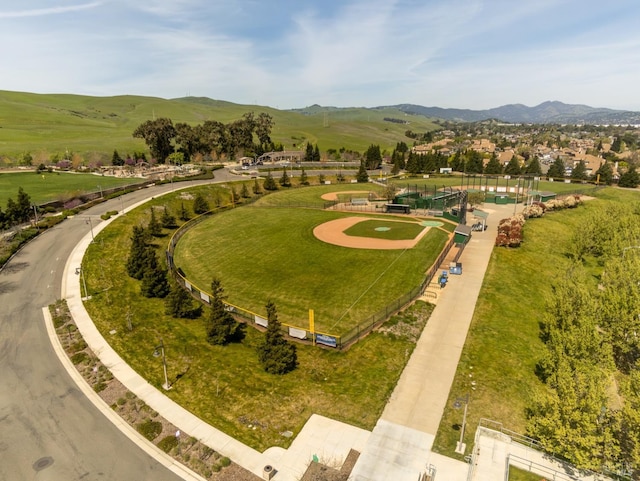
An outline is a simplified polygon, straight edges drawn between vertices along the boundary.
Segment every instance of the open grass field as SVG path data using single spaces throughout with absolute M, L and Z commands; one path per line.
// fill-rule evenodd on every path
M 32 203 L 37 205 L 51 201 L 69 198 L 80 193 L 99 192 L 101 188 L 105 189 L 139 183 L 142 179 L 127 179 L 89 174 L 81 174 L 64 172 L 58 173 L 48 173 L 38 174 L 33 172 L 0 173 L 0 206 L 4 207 L 8 198 L 16 199 L 18 188 L 22 187 L 26 193 L 30 196 Z
M 539 323 L 547 305 L 552 283 L 562 278 L 570 263 L 566 255 L 571 237 L 580 221 L 599 203 L 610 202 L 638 201 L 638 192 L 607 188 L 595 195 L 599 198 L 585 202 L 580 208 L 549 213 L 542 218 L 528 220 L 524 228 L 524 243 L 518 249 L 498 248 L 494 249 L 483 284 L 448 402 L 434 445 L 438 452 L 453 456 L 463 412 L 452 407 L 455 399 L 470 394 L 465 442 L 471 447 L 476 427 L 480 418 L 492 419 L 517 432 L 525 433 L 526 410 L 534 390 L 543 387 L 535 373 L 535 367 L 545 347 L 540 339 Z
M 0 156 L 14 157 L 29 152 L 35 157 L 68 151 L 110 159 L 115 148 L 122 155 L 147 149 L 143 141 L 132 137 L 132 133 L 138 125 L 153 118 L 167 117 L 176 122 L 200 124 L 207 120 L 216 120 L 225 123 L 241 118 L 245 112 L 266 112 L 272 116 L 275 123 L 271 136 L 275 143 L 281 142 L 287 149 L 301 148 L 308 142 L 317 143 L 322 150 L 344 148 L 363 152 L 370 144 L 378 144 L 384 149 L 391 149 L 398 141 L 405 141 L 406 125 L 383 121 L 384 117 L 404 117 L 403 113 L 394 109 L 350 109 L 330 110 L 318 109 L 301 112 L 280 110 L 256 105 L 242 105 L 205 98 L 191 97 L 170 100 L 143 96 L 92 97 L 79 95 L 37 94 L 0 91 Z M 424 117 L 412 116 L 411 130 L 422 132 L 435 129 L 435 125 Z
M 354 249 L 328 244 L 315 238 L 313 228 L 330 220 L 356 215 L 351 213 L 284 207 L 277 207 L 279 199 L 287 206 L 294 197 L 316 199 L 327 189 L 314 187 L 272 194 L 251 206 L 218 214 L 192 228 L 179 241 L 174 256 L 175 264 L 185 272 L 187 279 L 199 288 L 207 291 L 213 276 L 220 278 L 230 303 L 264 316 L 266 303 L 272 299 L 278 308 L 281 322 L 307 329 L 309 308 L 314 310 L 316 331 L 333 335 L 342 335 L 423 282 L 425 272 L 437 258 L 448 238 L 448 233 L 440 229 L 430 229 L 414 249 L 393 250 Z M 411 228 L 415 236 L 424 229 L 419 224 L 386 222 L 381 219 L 371 222 L 376 225 L 405 225 L 403 238 Z M 397 234 L 392 230 L 379 233 L 393 240 Z
M 93 296 L 85 304 L 97 327 L 114 348 L 134 369 L 156 386 L 163 383 L 162 362 L 153 356 L 154 348 L 162 337 L 166 350 L 169 378 L 176 383 L 167 395 L 204 420 L 256 449 L 262 450 L 273 445 L 288 446 L 292 440 L 280 434 L 290 429 L 296 435 L 310 415 L 316 413 L 368 429 L 373 428 L 400 374 L 433 307 L 421 302 L 383 325 L 380 333 L 376 331 L 344 353 L 302 345 L 298 346 L 299 368 L 284 377 L 266 374 L 258 364 L 256 347 L 263 335 L 250 327 L 242 343 L 222 347 L 209 345 L 205 340 L 205 319 L 183 320 L 170 318 L 164 314 L 164 301 L 141 297 L 139 282 L 126 276 L 125 267 L 133 225 L 147 224 L 152 206 L 169 208 L 175 214 L 182 203 L 189 210 L 192 202 L 178 191 L 152 201 L 117 219 L 90 245 L 83 263 L 89 292 Z M 216 197 L 224 204 L 229 200 L 229 190 L 217 185 L 198 188 L 213 202 Z M 234 244 L 261 247 L 261 239 L 256 235 L 249 236 L 235 229 Z M 165 249 L 170 231 L 165 231 L 168 236 L 156 239 L 159 254 Z M 233 210 L 234 215 L 254 208 L 244 207 Z M 263 256 L 268 259 L 270 254 L 263 246 Z M 253 269 L 253 277 L 263 274 Z M 127 319 L 131 321 L 133 329 L 129 331 Z M 186 191 L 195 195 L 196 187 Z M 225 284 L 226 293 L 233 291 Z M 213 219 L 224 219 L 216 214 Z M 294 195 L 292 190 L 284 195 Z

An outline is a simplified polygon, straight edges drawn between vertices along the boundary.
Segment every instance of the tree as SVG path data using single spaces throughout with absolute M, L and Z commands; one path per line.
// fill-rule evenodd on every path
M 201 193 L 197 193 L 194 199 L 193 205 L 193 209 L 194 213 L 198 215 L 203 214 L 209 211 L 210 207 L 207 201 Z
M 606 184 L 607 185 L 611 185 L 613 181 L 613 171 L 611 166 L 608 162 L 604 162 L 595 173 L 594 178 L 597 182 Z
M 361 160 L 360 165 L 358 172 L 356 176 L 356 179 L 358 183 L 366 183 L 369 181 L 369 177 L 366 168 L 365 163 L 365 159 Z
M 563 179 L 565 175 L 565 166 L 563 161 L 559 156 L 553 163 L 550 167 L 547 173 L 548 178 L 553 179 Z
M 471 152 L 467 154 L 468 159 L 467 159 L 465 171 L 468 174 L 478 174 L 482 173 L 484 169 L 483 162 L 483 157 L 479 152 L 475 151 L 471 151 Z
M 180 220 L 185 221 L 189 220 L 189 214 L 186 208 L 185 207 L 184 202 L 181 202 L 181 208 L 180 206 L 179 216 Z
M 252 189 L 254 194 L 259 195 L 263 192 L 259 182 L 257 178 L 254 180 L 253 188 Z
M 151 209 L 151 216 L 147 228 L 147 232 L 154 237 L 158 237 L 162 235 L 162 226 L 158 220 L 155 214 L 155 209 L 153 206 Z
M 130 252 L 126 264 L 126 269 L 129 276 L 136 279 L 140 280 L 143 278 L 145 266 L 148 234 L 142 226 L 134 226 L 132 231 Z
M 381 167 L 382 159 L 380 148 L 380 145 L 375 145 L 371 144 L 367 150 L 364 157 L 365 165 L 367 170 L 375 170 Z
M 314 157 L 314 153 L 313 146 L 308 142 L 307 141 L 305 152 L 304 160 L 307 161 L 313 161 Z
M 165 205 L 163 210 L 163 214 L 160 221 L 163 228 L 170 229 L 172 229 L 176 227 L 176 220 L 174 216 L 170 214 L 170 213 L 166 205 Z
M 263 188 L 268 191 L 273 191 L 278 190 L 277 184 L 276 183 L 272 175 L 270 170 L 269 169 L 267 176 L 264 181 Z
M 262 112 L 258 115 L 255 124 L 255 130 L 260 146 L 264 148 L 271 143 L 270 135 L 274 122 L 272 116 L 266 113 Z
M 467 201 L 471 206 L 472 208 L 476 206 L 480 205 L 484 202 L 485 198 L 485 193 L 481 191 L 477 191 L 479 192 L 470 192 L 467 197 Z
M 278 320 L 276 306 L 271 300 L 266 304 L 268 324 L 264 339 L 258 347 L 258 358 L 264 369 L 267 373 L 283 375 L 289 372 L 297 367 L 297 351 L 296 346 L 285 339 L 281 329 L 281 325 Z
M 629 168 L 625 173 L 621 175 L 618 184 L 620 187 L 635 188 L 640 184 L 640 176 L 635 168 Z
M 320 152 L 319 147 L 317 144 L 315 144 L 313 154 L 313 161 L 318 162 L 321 160 Z
M 143 274 L 141 286 L 141 292 L 145 297 L 152 298 L 163 298 L 168 295 L 170 288 L 167 277 L 167 271 L 163 269 L 158 260 L 155 250 L 151 247 L 147 247 L 146 249 L 144 273 Z
M 303 185 L 309 185 L 309 181 L 306 173 L 304 168 L 302 168 L 300 178 L 300 184 Z
M 250 194 L 246 183 L 243 183 L 242 186 L 240 193 L 240 196 L 245 199 L 250 197 Z
M 242 340 L 243 335 L 243 330 L 241 326 L 233 317 L 224 304 L 224 290 L 219 279 L 213 278 L 211 285 L 211 308 L 207 328 L 207 341 L 212 344 L 217 345 L 225 345 L 230 342 Z
M 515 176 L 520 175 L 521 171 L 520 163 L 518 158 L 515 154 L 510 160 L 506 166 L 505 165 L 504 173 L 511 176 Z
M 497 157 L 494 152 L 485 167 L 484 173 L 488 175 L 498 175 L 502 173 L 502 166 L 499 161 Z
M 541 175 L 542 172 L 540 164 L 537 156 L 533 155 L 530 161 L 526 166 L 524 172 L 524 173 L 528 174 Z
M 174 318 L 194 319 L 200 316 L 202 311 L 202 304 L 194 305 L 195 301 L 191 295 L 177 283 L 171 286 L 168 294 L 165 300 L 165 313 Z
M 164 163 L 166 159 L 174 150 L 172 145 L 172 141 L 176 134 L 176 131 L 171 120 L 167 118 L 157 118 L 159 119 L 146 121 L 135 129 L 133 133 L 133 137 L 138 138 L 142 138 L 145 142 L 150 150 L 152 157 L 156 159 L 159 163 Z
M 586 167 L 584 161 L 580 160 L 572 170 L 571 177 L 574 180 L 585 180 L 589 177 L 586 171 Z
M 117 150 L 114 150 L 112 158 L 112 165 L 116 166 L 120 166 L 124 165 L 125 161 L 120 156 Z
M 620 136 L 616 136 L 613 141 L 610 148 L 611 151 L 618 153 L 622 152 L 622 144 Z
M 280 185 L 284 187 L 289 187 L 291 186 L 291 182 L 287 173 L 286 169 L 284 169 L 281 177 L 279 180 Z

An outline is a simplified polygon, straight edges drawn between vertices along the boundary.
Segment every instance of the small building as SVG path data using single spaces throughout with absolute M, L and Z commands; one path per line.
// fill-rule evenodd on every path
M 454 242 L 457 244 L 463 244 L 467 243 L 471 236 L 472 231 L 471 227 L 463 224 L 458 224 L 454 231 Z

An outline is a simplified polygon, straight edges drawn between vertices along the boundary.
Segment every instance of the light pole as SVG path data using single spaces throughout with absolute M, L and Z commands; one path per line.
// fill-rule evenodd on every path
M 92 238 L 92 243 L 94 240 L 94 235 L 92 227 L 92 222 L 91 217 L 87 217 L 86 221 L 84 222 L 90 225 L 91 236 Z
M 167 366 L 164 345 L 163 340 L 164 339 L 160 338 L 160 344 L 154 348 L 153 357 L 162 357 L 163 368 L 164 376 L 164 383 L 162 386 L 164 390 L 170 390 L 171 386 L 168 381 Z
M 469 393 L 467 393 L 466 396 L 457 398 L 453 404 L 454 408 L 459 409 L 462 405 L 464 403 L 463 421 L 462 421 L 460 438 L 456 445 L 455 453 L 465 455 L 466 445 L 463 441 L 466 424 L 467 411 L 469 400 Z
M 82 283 L 84 287 L 84 294 L 85 292 L 84 298 L 81 294 L 81 299 L 84 300 L 90 299 L 90 297 L 88 294 L 85 277 L 84 276 L 84 272 L 82 268 L 83 267 L 77 267 L 75 271 L 75 273 L 80 275 Z

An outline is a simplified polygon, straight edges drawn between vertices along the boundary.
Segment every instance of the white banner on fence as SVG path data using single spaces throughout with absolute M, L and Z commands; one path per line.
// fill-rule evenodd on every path
M 187 281 L 185 281 L 185 288 L 190 291 L 192 290 L 192 285 Z
M 254 318 L 255 323 L 261 326 L 266 327 L 268 326 L 268 320 L 257 315 L 255 315 Z
M 289 327 L 289 336 L 300 339 L 305 339 L 306 337 L 306 330 L 298 329 L 293 327 Z
M 201 292 L 200 295 L 201 299 L 205 301 L 206 303 L 210 303 L 210 300 L 209 295 L 203 292 Z

